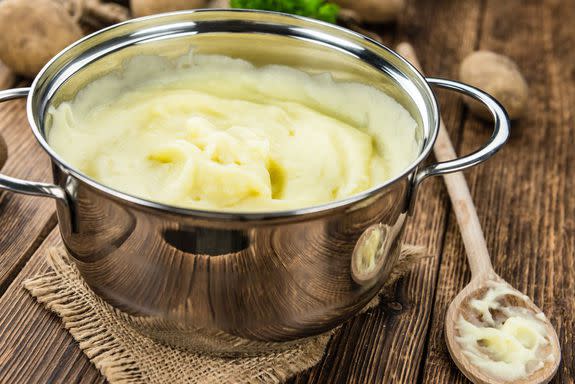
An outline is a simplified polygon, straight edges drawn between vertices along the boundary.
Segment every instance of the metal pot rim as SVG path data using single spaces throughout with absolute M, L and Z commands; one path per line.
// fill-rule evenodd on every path
M 236 9 L 214 10 L 198 9 L 200 10 L 181 11 L 143 17 L 130 20 L 114 25 L 91 34 L 81 39 L 63 50 L 46 64 L 34 80 L 27 101 L 27 111 L 28 119 L 34 135 L 44 150 L 48 153 L 52 160 L 59 164 L 66 172 L 95 189 L 117 200 L 141 207 L 179 215 L 192 216 L 208 219 L 242 221 L 257 221 L 278 219 L 317 214 L 348 207 L 380 193 L 391 185 L 404 178 L 409 176 L 430 153 L 438 133 L 439 123 L 439 111 L 435 97 L 425 78 L 408 62 L 392 50 L 377 42 L 367 37 L 339 26 L 305 17 L 274 12 Z M 292 210 L 252 212 L 215 211 L 183 208 L 160 203 L 137 197 L 106 186 L 88 177 L 64 161 L 48 144 L 35 119 L 39 109 L 35 97 L 39 85 L 55 77 L 50 72 L 55 65 L 68 53 L 73 49 L 89 43 L 102 35 L 115 30 L 151 21 L 160 21 L 175 16 L 186 16 L 200 13 L 217 15 L 232 14 L 239 16 L 257 14 L 263 17 L 272 16 L 276 18 L 280 17 L 287 22 L 294 21 L 305 22 L 309 28 L 331 29 L 335 32 L 359 40 L 367 47 L 374 47 L 383 50 L 398 60 L 411 71 L 410 75 L 397 69 L 413 83 L 417 81 L 423 88 L 427 95 L 423 95 L 431 104 L 431 109 L 427 111 L 430 115 L 430 119 L 433 123 L 423 129 L 423 144 L 418 157 L 399 174 L 383 183 L 349 197 L 322 204 Z M 337 36 L 322 36 L 326 39 L 337 39 Z M 423 120 L 424 125 L 429 123 Z

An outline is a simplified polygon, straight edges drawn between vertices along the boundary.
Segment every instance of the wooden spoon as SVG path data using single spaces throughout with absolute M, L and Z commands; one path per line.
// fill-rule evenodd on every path
M 494 272 L 485 240 L 475 208 L 465 179 L 461 171 L 443 176 L 460 229 L 472 275 L 470 283 L 457 295 L 448 308 L 445 321 L 445 335 L 448 348 L 452 358 L 458 367 L 468 379 L 477 384 L 495 384 L 503 382 L 488 375 L 472 364 L 462 352 L 462 348 L 457 339 L 456 322 L 462 314 L 466 319 L 474 317 L 468 304 L 471 299 L 482 298 L 486 291 L 494 284 L 503 284 L 518 294 L 508 298 L 513 301 L 512 305 L 526 308 L 534 314 L 540 314 L 541 310 L 525 295 L 516 290 Z M 545 361 L 543 367 L 533 372 L 527 377 L 512 381 L 502 381 L 507 383 L 524 384 L 548 383 L 555 374 L 559 366 L 561 355 L 558 337 L 549 320 L 545 316 L 544 321 L 549 341 L 547 355 L 552 353 L 553 361 Z M 434 152 L 438 161 L 444 161 L 452 159 L 457 156 L 442 121 L 434 148 Z M 407 43 L 400 43 L 397 48 L 397 52 L 412 63 L 417 69 L 422 71 L 412 46 Z

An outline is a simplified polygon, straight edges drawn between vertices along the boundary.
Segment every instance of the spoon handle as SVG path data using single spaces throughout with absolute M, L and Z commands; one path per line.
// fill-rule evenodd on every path
M 443 175 L 445 184 L 452 203 L 452 208 L 455 213 L 465 247 L 468 260 L 473 278 L 493 272 L 493 269 L 483 233 L 471 195 L 462 171 Z M 455 158 L 456 154 L 446 129 L 441 120 L 437 139 L 434 146 L 434 152 L 435 156 L 438 161 L 446 161 Z M 420 71 L 422 70 L 413 47 L 408 42 L 402 42 L 397 46 L 396 51 L 413 65 Z

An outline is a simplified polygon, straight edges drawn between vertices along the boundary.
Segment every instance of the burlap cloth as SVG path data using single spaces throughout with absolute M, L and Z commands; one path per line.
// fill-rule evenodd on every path
M 147 337 L 136 329 L 140 321 L 110 306 L 92 292 L 82 279 L 75 265 L 71 262 L 63 249 L 52 248 L 46 256 L 51 271 L 24 281 L 23 285 L 37 300 L 60 317 L 64 326 L 79 344 L 80 348 L 111 384 L 120 383 L 188 383 L 201 384 L 214 383 L 247 384 L 258 383 L 263 384 L 283 382 L 295 374 L 315 365 L 322 357 L 333 331 L 291 345 L 285 350 L 248 356 L 220 357 L 196 353 L 171 347 Z M 390 286 L 424 255 L 423 248 L 415 246 L 403 246 L 399 259 L 385 287 Z M 367 310 L 379 304 L 381 295 L 365 306 Z

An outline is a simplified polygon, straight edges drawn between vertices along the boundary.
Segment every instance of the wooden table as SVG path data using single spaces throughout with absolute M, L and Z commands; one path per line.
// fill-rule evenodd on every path
M 458 64 L 465 55 L 476 49 L 489 49 L 507 54 L 517 61 L 531 86 L 528 117 L 514 123 L 510 141 L 495 158 L 466 174 L 478 209 L 496 271 L 514 286 L 531 296 L 546 313 L 558 330 L 563 354 L 563 362 L 553 383 L 573 383 L 575 379 L 575 149 L 575 6 L 574 0 L 556 1 L 491 0 L 487 1 L 411 1 L 398 23 L 380 31 L 384 40 L 390 46 L 405 38 L 413 43 L 428 74 L 456 79 Z M 433 257 L 424 260 L 394 287 L 395 300 L 352 320 L 332 339 L 324 359 L 319 365 L 295 378 L 292 383 L 460 383 L 467 382 L 450 361 L 443 338 L 443 319 L 448 303 L 470 278 L 462 243 L 441 179 L 437 178 L 425 182 L 420 191 L 414 216 L 410 221 L 406 236 L 408 242 L 424 245 Z M 62 327 L 57 317 L 43 309 L 20 287 L 23 280 L 46 269 L 42 256 L 46 248 L 60 242 L 52 201 L 2 192 L 0 203 L 0 383 L 97 383 L 105 381 Z M 16 101 L 0 105 L 0 131 L 10 147 L 10 158 L 3 171 L 7 174 L 33 180 L 50 180 L 49 160 L 34 141 L 26 122 L 24 102 Z M 488 138 L 491 126 L 469 115 L 456 95 L 439 93 L 444 120 L 460 153 L 471 151 Z

